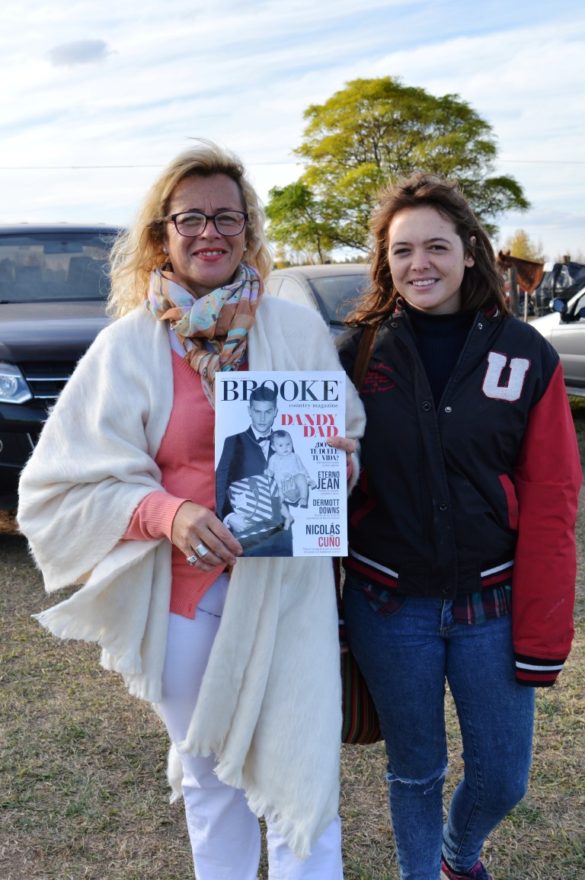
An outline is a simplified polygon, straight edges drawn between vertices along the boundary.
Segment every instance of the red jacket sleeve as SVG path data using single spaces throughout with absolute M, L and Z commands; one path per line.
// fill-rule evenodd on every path
M 548 686 L 554 683 L 569 653 L 573 635 L 573 615 L 576 569 L 575 524 L 582 473 L 575 431 L 560 364 L 558 364 L 544 395 L 531 411 L 515 479 L 519 508 L 519 529 L 514 571 L 512 613 L 516 676 L 520 683 L 533 686 Z

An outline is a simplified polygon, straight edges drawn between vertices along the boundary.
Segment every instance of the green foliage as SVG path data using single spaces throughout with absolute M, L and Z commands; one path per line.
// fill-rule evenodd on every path
M 308 242 L 312 243 L 309 250 L 316 252 L 322 263 L 333 243 L 332 235 L 333 230 L 325 209 L 315 197 L 309 187 L 300 180 L 283 188 L 274 187 L 269 192 L 270 199 L 266 211 L 270 224 L 270 233 L 273 240 L 296 251 L 304 251 Z
M 495 138 L 490 125 L 457 95 L 433 96 L 421 88 L 405 86 L 395 77 L 353 80 L 322 104 L 309 106 L 303 115 L 307 121 L 301 146 L 295 151 L 305 163 L 305 170 L 298 182 L 272 190 L 267 211 L 270 221 L 269 234 L 275 240 L 319 254 L 323 248 L 347 246 L 363 251 L 368 250 L 368 225 L 370 215 L 382 186 L 420 170 L 447 176 L 458 180 L 482 222 L 491 230 L 490 219 L 502 211 L 529 207 L 521 187 L 511 176 L 489 176 L 496 154 Z

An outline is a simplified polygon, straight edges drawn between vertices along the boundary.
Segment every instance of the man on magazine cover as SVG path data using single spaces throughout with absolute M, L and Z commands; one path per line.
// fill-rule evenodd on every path
M 251 392 L 249 402 L 250 426 L 246 431 L 226 437 L 220 460 L 216 470 L 216 497 L 217 513 L 229 528 L 237 524 L 237 514 L 230 499 L 230 487 L 239 481 L 265 474 L 267 468 L 272 434 L 272 427 L 277 414 L 277 390 L 261 386 Z M 245 549 L 245 556 L 292 556 L 292 544 L 291 519 L 285 505 L 280 523 L 268 537 L 262 539 L 254 546 Z

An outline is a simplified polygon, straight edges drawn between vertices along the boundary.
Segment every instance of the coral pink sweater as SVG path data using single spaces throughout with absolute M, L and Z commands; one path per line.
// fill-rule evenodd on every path
M 174 516 L 183 502 L 189 500 L 215 511 L 214 430 L 214 413 L 202 390 L 200 376 L 173 350 L 172 357 L 174 391 L 171 416 L 155 460 L 161 471 L 163 490 L 150 493 L 135 509 L 124 538 L 132 540 L 155 540 L 165 537 L 170 540 Z M 170 611 L 185 617 L 194 618 L 197 604 L 222 570 L 219 566 L 211 572 L 203 573 L 187 564 L 184 555 L 176 546 L 172 547 L 172 583 Z

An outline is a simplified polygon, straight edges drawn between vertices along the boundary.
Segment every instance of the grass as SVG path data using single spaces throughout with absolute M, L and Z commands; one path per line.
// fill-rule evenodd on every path
M 2 630 L 0 653 L 0 877 L 4 880 L 182 880 L 192 877 L 191 858 L 181 805 L 168 806 L 164 772 L 167 744 L 161 723 L 148 706 L 128 696 L 119 678 L 99 669 L 97 648 L 79 643 L 62 643 L 45 633 L 29 615 L 54 602 L 44 595 L 39 575 L 29 561 L 23 539 L 11 533 L 9 518 L 0 516 L 0 618 Z M 585 700 L 585 551 L 585 510 L 581 509 L 578 528 L 580 566 L 576 645 L 556 687 L 538 692 L 534 760 L 529 795 L 487 841 L 485 861 L 498 880 L 568 880 L 585 875 Z M 344 747 L 342 759 L 342 804 L 345 880 L 397 880 L 398 874 L 386 806 L 385 762 L 382 744 L 368 747 Z M 447 706 L 451 767 L 446 790 L 450 793 L 461 771 L 460 746 L 452 703 Z M 582 457 L 585 461 L 585 398 L 572 400 Z M 267 878 L 264 865 L 259 878 Z

